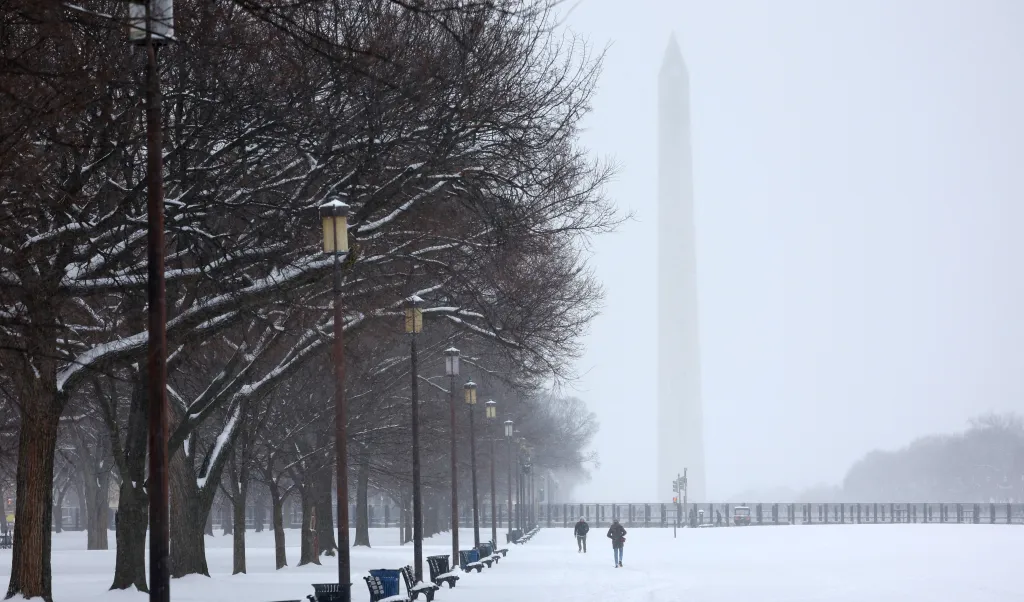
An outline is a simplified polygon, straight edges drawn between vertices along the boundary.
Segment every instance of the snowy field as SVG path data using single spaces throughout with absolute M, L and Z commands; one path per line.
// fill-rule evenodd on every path
M 675 540 L 670 529 L 631 530 L 627 537 L 623 569 L 613 569 L 612 552 L 601 528 L 591 530 L 589 554 L 578 554 L 571 529 L 543 529 L 528 545 L 511 547 L 507 559 L 480 574 L 464 575 L 455 590 L 441 590 L 437 602 L 515 602 L 523 601 L 593 602 L 597 600 L 624 602 L 722 601 L 727 602 L 813 601 L 874 602 L 977 602 L 1024 600 L 1024 581 L 1020 578 L 1018 558 L 1024 545 L 1024 528 L 986 525 L 911 525 L 792 526 L 681 530 Z M 324 558 L 325 565 L 273 571 L 272 533 L 247 533 L 249 575 L 231 576 L 231 537 L 207 537 L 208 557 L 212 578 L 198 577 L 172 581 L 172 600 L 180 602 L 270 601 L 304 599 L 312 583 L 336 580 L 334 558 Z M 136 592 L 108 592 L 114 561 L 114 551 L 86 552 L 84 532 L 54 535 L 53 584 L 55 602 L 143 602 L 148 597 Z M 370 598 L 361 577 L 371 568 L 395 568 L 412 562 L 412 546 L 398 547 L 396 529 L 371 530 L 372 549 L 358 548 L 353 551 L 353 601 L 364 602 Z M 441 535 L 425 544 L 425 555 L 448 552 L 449 538 Z M 2 550 L 0 560 L 9 572 L 10 550 Z M 288 560 L 294 564 L 299 556 L 297 547 L 289 547 Z M 472 530 L 461 530 L 462 541 L 472 541 Z M 296 531 L 288 531 L 288 542 L 298 542 Z

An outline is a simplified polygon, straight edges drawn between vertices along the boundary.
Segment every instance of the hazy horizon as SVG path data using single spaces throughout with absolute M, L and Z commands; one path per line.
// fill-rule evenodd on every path
M 906 0 L 893 2 L 729 1 L 709 3 L 643 0 L 628 7 L 610 0 L 582 0 L 567 17 L 567 26 L 598 49 L 609 47 L 583 143 L 621 166 L 608 194 L 637 217 L 618 232 L 595 240 L 593 266 L 608 292 L 603 314 L 593 323 L 575 392 L 596 412 L 602 426 L 594 444 L 602 466 L 574 497 L 655 499 L 656 84 L 658 68 L 671 32 L 675 31 L 690 73 L 705 446 L 709 497 L 727 497 L 743 491 L 837 485 L 854 462 L 873 449 L 897 449 L 923 435 L 964 430 L 971 416 L 1018 409 L 1024 388 L 1018 377 L 1024 321 L 1015 309 L 1024 296 L 1024 284 L 1014 258 L 1023 249 L 1013 230 L 1024 218 L 1015 161 L 1024 142 L 1024 86 L 1017 68 L 1024 63 L 1024 45 L 1013 28 L 1024 16 L 1024 5 L 1005 0 L 975 2 Z

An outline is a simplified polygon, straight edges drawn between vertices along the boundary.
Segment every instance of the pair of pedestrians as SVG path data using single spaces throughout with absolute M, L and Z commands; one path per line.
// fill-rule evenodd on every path
M 626 531 L 619 522 L 618 519 L 614 519 L 612 524 L 607 533 L 607 537 L 612 540 L 613 555 L 616 568 L 622 567 L 623 550 L 625 539 Z M 574 529 L 574 534 L 577 540 L 579 552 L 586 553 L 586 538 L 590 528 L 585 520 L 582 516 Z

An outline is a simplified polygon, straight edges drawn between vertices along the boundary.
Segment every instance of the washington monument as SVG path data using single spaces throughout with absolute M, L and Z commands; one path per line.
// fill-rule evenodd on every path
M 668 501 L 672 496 L 672 480 L 688 468 L 688 501 L 706 501 L 696 267 L 688 72 L 674 34 L 670 39 L 659 74 L 658 89 L 658 421 L 658 492 L 661 499 Z

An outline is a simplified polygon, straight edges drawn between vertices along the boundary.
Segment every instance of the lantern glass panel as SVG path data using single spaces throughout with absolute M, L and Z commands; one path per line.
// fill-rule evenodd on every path
M 454 353 L 450 353 L 446 356 L 445 361 L 446 375 L 451 376 L 457 376 L 459 373 L 459 356 Z
M 348 229 L 347 216 L 342 215 L 334 217 L 334 237 L 335 241 L 334 245 L 335 253 L 346 254 L 349 250 L 348 237 L 347 233 Z
M 405 328 L 407 333 L 411 334 L 420 333 L 422 330 L 422 310 L 416 307 L 410 307 L 405 310 Z
M 325 215 L 322 220 L 323 226 L 323 252 L 326 254 L 333 254 L 335 248 L 334 223 L 334 217 L 327 215 Z

